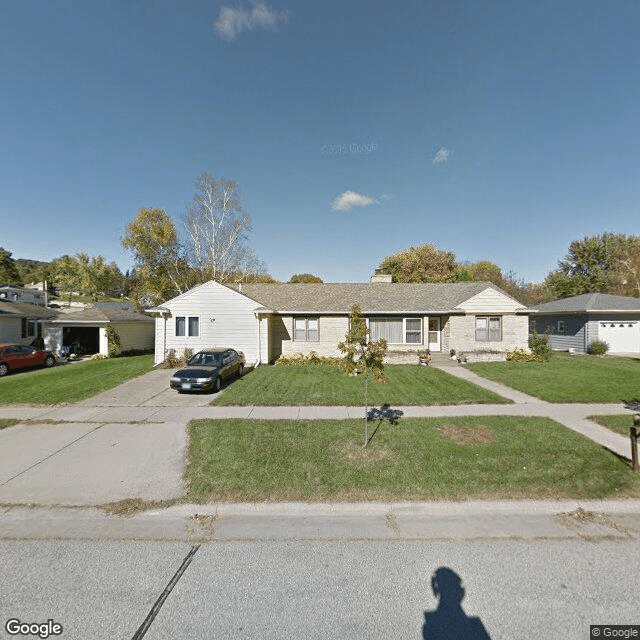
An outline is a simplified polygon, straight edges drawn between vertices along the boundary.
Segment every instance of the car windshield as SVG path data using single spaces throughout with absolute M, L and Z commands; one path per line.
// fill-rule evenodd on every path
M 195 354 L 192 358 L 188 360 L 187 365 L 192 366 L 194 365 L 199 366 L 219 366 L 221 362 L 221 354 L 213 353 L 202 352 Z

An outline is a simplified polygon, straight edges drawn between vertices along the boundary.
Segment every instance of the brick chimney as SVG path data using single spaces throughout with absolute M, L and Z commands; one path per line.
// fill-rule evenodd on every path
M 371 277 L 370 280 L 371 283 L 392 283 L 392 275 L 383 273 L 382 269 L 377 268 L 379 269 L 375 269 L 374 273 Z

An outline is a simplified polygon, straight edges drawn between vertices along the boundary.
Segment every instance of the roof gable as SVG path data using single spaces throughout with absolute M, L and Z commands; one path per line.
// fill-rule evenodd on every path
M 490 309 L 497 312 L 513 312 L 525 310 L 525 306 L 504 292 L 493 286 L 488 286 L 482 291 L 461 303 L 456 308 L 461 309 L 467 312 L 475 312 Z

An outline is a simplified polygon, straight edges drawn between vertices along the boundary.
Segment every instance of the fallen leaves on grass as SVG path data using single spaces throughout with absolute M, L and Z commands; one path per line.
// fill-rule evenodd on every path
M 452 424 L 445 424 L 437 427 L 438 431 L 445 437 L 461 445 L 476 445 L 492 443 L 495 439 L 489 428 L 484 425 L 477 425 L 472 427 Z

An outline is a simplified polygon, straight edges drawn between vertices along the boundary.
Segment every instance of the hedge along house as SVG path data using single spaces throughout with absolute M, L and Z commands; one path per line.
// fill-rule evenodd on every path
M 539 305 L 534 309 L 535 315 L 536 329 L 540 334 L 545 333 L 549 336 L 549 347 L 558 350 L 572 350 L 583 353 L 587 351 L 590 344 L 595 341 L 603 341 L 609 344 L 609 353 L 627 353 L 636 354 L 640 353 L 640 299 L 599 293 L 588 293 Z
M 108 355 L 107 326 L 112 326 L 119 334 L 121 340 L 120 351 L 137 350 L 152 350 L 154 345 L 154 326 L 153 319 L 145 315 L 124 309 L 121 305 L 98 304 L 80 311 L 56 314 L 56 318 L 46 321 L 43 335 L 46 349 L 56 352 L 62 347 L 78 342 L 85 353 L 90 354 L 100 353 L 104 355 Z
M 163 362 L 170 348 L 180 355 L 187 349 L 198 350 L 210 347 L 232 347 L 244 352 L 248 364 L 272 363 L 282 354 L 315 352 L 325 355 L 339 355 L 337 344 L 344 339 L 348 326 L 348 316 L 354 304 L 358 304 L 368 324 L 371 340 L 385 338 L 389 345 L 389 355 L 396 361 L 405 357 L 406 361 L 417 362 L 417 351 L 425 348 L 448 355 L 450 349 L 465 353 L 469 359 L 504 359 L 507 349 L 528 346 L 528 309 L 489 282 L 472 282 L 445 284 L 404 284 L 385 282 L 354 284 L 242 284 L 226 285 L 210 281 L 145 312 L 156 316 L 155 364 Z
M 0 303 L 0 344 L 8 344 L 29 345 L 36 338 L 42 338 L 45 332 L 45 323 L 56 317 L 57 313 L 42 306 L 26 303 L 6 301 L 2 299 Z

